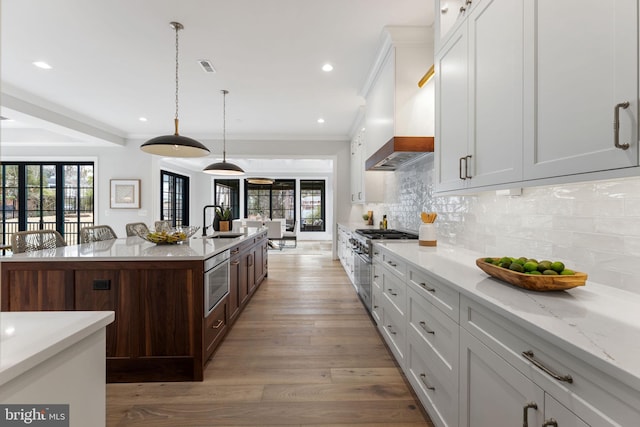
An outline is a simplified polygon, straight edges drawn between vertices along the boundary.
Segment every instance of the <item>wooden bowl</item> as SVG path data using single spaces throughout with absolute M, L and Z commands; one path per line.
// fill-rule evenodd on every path
M 564 290 L 580 286 L 584 286 L 587 279 L 587 274 L 578 272 L 573 275 L 533 275 L 522 273 L 507 269 L 485 262 L 485 258 L 480 258 L 476 260 L 476 265 L 482 270 L 489 275 L 518 287 L 536 291 L 551 291 Z

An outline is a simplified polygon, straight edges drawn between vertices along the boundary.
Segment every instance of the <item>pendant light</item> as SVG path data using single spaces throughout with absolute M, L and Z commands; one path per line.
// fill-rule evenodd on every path
M 226 90 L 220 90 L 223 95 L 223 161 L 221 162 L 211 164 L 204 169 L 203 172 L 214 175 L 242 175 L 245 173 L 243 169 L 231 163 L 226 162 L 226 96 L 229 92 Z
M 175 46 L 176 50 L 175 83 L 176 88 L 175 93 L 175 116 L 174 120 L 175 132 L 173 135 L 166 135 L 153 138 L 141 145 L 141 150 L 147 153 L 170 157 L 202 157 L 207 156 L 211 151 L 201 143 L 193 139 L 179 135 L 178 128 L 179 121 L 178 116 L 178 91 L 179 87 L 178 72 L 179 65 L 178 58 L 179 49 L 178 38 L 178 34 L 179 30 L 184 29 L 183 25 L 177 22 L 170 22 L 171 28 L 175 30 L 176 36 Z
M 274 183 L 274 179 L 261 177 L 251 177 L 246 179 L 247 182 L 253 184 L 270 185 Z

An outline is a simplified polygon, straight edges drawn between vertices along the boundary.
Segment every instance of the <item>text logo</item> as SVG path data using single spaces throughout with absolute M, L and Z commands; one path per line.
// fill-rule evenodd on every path
M 32 426 L 39 427 L 69 427 L 69 404 L 63 404 L 39 405 L 25 404 L 12 404 L 8 405 L 0 405 L 0 427 Z

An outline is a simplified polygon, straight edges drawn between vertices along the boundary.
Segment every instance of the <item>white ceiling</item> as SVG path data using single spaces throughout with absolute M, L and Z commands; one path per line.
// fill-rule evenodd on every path
M 169 21 L 180 21 L 186 28 L 180 32 L 179 113 L 181 134 L 198 139 L 220 139 L 222 132 L 222 89 L 227 89 L 227 139 L 316 141 L 348 139 L 364 98 L 360 93 L 375 58 L 384 26 L 433 25 L 434 0 L 39 0 L 1 0 L 1 51 L 2 115 L 16 119 L 13 124 L 3 121 L 2 141 L 8 143 L 32 139 L 42 142 L 49 134 L 51 143 L 91 141 L 81 133 L 69 132 L 45 119 L 32 120 L 33 106 L 64 116 L 66 123 L 83 123 L 104 131 L 104 138 L 97 134 L 94 143 L 104 139 L 124 144 L 127 139 L 141 139 L 173 133 L 175 102 L 175 33 L 169 26 Z M 200 59 L 209 59 L 218 73 L 206 74 L 196 62 Z M 53 70 L 41 70 L 31 64 L 37 60 L 49 63 Z M 328 74 L 320 69 L 327 61 L 335 67 Z M 326 119 L 324 124 L 317 124 L 318 117 Z

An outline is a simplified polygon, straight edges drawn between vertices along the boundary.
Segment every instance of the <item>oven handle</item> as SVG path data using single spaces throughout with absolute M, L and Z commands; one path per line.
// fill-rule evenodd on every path
M 367 256 L 365 255 L 361 252 L 357 252 L 355 253 L 358 258 L 360 258 L 361 261 L 366 264 L 371 264 L 371 259 Z

